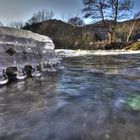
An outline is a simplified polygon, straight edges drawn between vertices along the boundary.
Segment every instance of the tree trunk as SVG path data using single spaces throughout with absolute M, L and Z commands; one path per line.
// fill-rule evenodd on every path
M 129 42 L 130 38 L 131 35 L 135 26 L 136 22 L 135 20 L 130 28 L 129 33 L 127 37 L 127 42 Z
M 113 32 L 108 32 L 108 44 L 111 44 L 113 41 Z

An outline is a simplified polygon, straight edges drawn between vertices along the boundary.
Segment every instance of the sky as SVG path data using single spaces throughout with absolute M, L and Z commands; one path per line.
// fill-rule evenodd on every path
M 44 9 L 51 10 L 54 12 L 55 16 L 55 18 L 64 20 L 65 19 L 69 17 L 75 16 L 79 16 L 81 14 L 81 10 L 83 6 L 82 4 L 82 0 L 0 0 L 0 21 L 5 25 L 9 23 L 17 21 L 21 21 L 25 22 L 29 19 L 30 19 L 33 14 L 34 13 L 39 11 L 40 10 Z M 135 2 L 134 10 L 137 11 L 139 10 L 140 4 L 140 0 L 134 0 Z

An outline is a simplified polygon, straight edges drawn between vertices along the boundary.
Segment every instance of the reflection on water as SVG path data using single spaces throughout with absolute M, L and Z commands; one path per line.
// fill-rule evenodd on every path
M 55 74 L 48 74 L 37 79 L 28 79 L 25 81 L 11 84 L 0 88 L 0 139 L 5 140 L 103 140 L 107 139 L 112 140 L 140 140 L 140 65 L 140 55 L 134 55 L 103 56 L 86 56 L 70 58 L 65 58 L 63 62 L 65 69 Z

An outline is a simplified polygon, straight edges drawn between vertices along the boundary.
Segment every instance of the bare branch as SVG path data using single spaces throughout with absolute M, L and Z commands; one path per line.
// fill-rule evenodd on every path
M 38 12 L 33 14 L 33 16 L 25 23 L 31 25 L 32 24 L 42 22 L 53 18 L 54 16 L 54 15 L 53 11 L 49 11 L 44 9 L 45 10 L 39 11 Z
M 126 17 L 127 13 L 127 11 L 130 11 L 132 9 L 133 5 L 133 0 L 83 0 L 83 2 L 84 6 L 85 6 L 83 10 L 84 16 L 86 18 L 90 17 L 94 19 L 94 20 L 98 18 L 100 21 L 101 19 L 105 27 L 109 34 L 113 34 L 109 36 L 112 38 L 113 35 L 117 27 L 117 23 L 118 19 Z

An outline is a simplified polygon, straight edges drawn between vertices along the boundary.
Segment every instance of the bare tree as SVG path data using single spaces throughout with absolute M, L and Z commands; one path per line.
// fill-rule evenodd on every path
M 68 23 L 73 25 L 76 26 L 80 26 L 84 25 L 84 21 L 79 17 L 73 17 L 69 19 L 68 22 Z
M 14 21 L 16 22 L 12 22 L 7 26 L 15 28 L 20 29 L 24 26 L 24 23 L 21 21 Z
M 85 19 L 86 18 L 90 17 L 97 20 L 102 20 L 103 23 L 105 28 L 106 28 L 108 35 L 108 40 L 109 44 L 113 42 L 114 41 L 113 38 L 115 31 L 117 27 L 117 23 L 118 19 L 124 18 L 126 15 L 128 11 L 130 11 L 133 6 L 133 1 L 131 0 L 83 0 L 84 6 L 85 6 L 83 10 L 84 14 Z
M 131 24 L 127 38 L 127 42 L 129 42 L 131 35 L 134 29 L 137 22 L 137 19 L 140 18 L 140 11 L 138 12 L 134 15 L 133 21 L 132 19 L 132 24 Z
M 65 22 L 69 22 L 67 21 L 72 17 L 73 17 L 71 13 L 69 13 L 65 14 L 67 13 L 60 15 L 60 19 Z
M 53 18 L 54 16 L 54 15 L 53 11 L 43 10 L 39 11 L 38 12 L 33 14 L 33 16 L 25 23 L 31 25 L 32 24 L 42 22 Z

